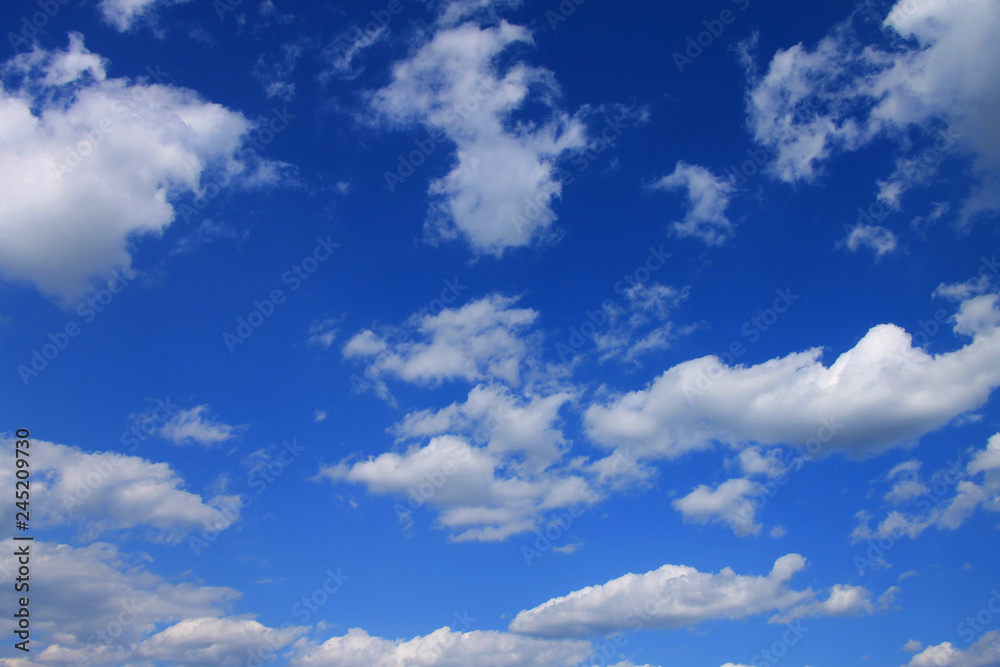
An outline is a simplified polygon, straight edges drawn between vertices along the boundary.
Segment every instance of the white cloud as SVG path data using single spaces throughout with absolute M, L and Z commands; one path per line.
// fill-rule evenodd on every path
M 213 665 L 236 667 L 247 664 L 249 656 L 270 655 L 289 644 L 307 628 L 301 627 L 291 627 L 281 631 L 269 628 L 254 620 L 206 617 L 186 619 L 168 628 L 143 640 L 136 652 L 138 657 L 186 665 Z
M 516 62 L 502 69 L 499 61 L 512 45 L 533 43 L 529 30 L 503 21 L 493 27 L 480 27 L 472 23 L 451 27 L 449 23 L 485 2 L 451 4 L 430 38 L 408 59 L 395 64 L 391 84 L 371 94 L 370 105 L 384 118 L 397 125 L 418 124 L 427 128 L 432 136 L 419 140 L 432 148 L 413 152 L 426 155 L 438 144 L 446 141 L 457 148 L 451 172 L 429 184 L 433 205 L 425 227 L 428 240 L 464 238 L 476 252 L 501 256 L 506 249 L 554 239 L 552 203 L 561 195 L 562 184 L 556 177 L 556 160 L 587 145 L 583 123 L 555 107 L 560 92 L 551 72 Z M 511 120 L 512 115 L 530 103 L 546 107 L 545 117 L 533 122 Z M 389 175 L 391 189 L 411 174 L 414 168 Z
M 438 510 L 437 524 L 451 532 L 453 541 L 497 541 L 535 529 L 546 514 L 578 504 L 595 502 L 600 496 L 584 476 L 564 471 L 534 472 L 507 466 L 506 459 L 484 448 L 473 447 L 457 436 L 443 435 L 432 438 L 425 446 L 414 445 L 402 453 L 387 453 L 355 463 L 344 462 L 321 468 L 319 475 L 335 482 L 344 481 L 364 484 L 371 493 L 394 496 L 406 505 L 397 503 L 396 510 L 402 520 L 425 505 Z
M 984 634 L 965 651 L 957 648 L 950 642 L 944 642 L 934 646 L 930 646 L 921 652 L 913 656 L 906 667 L 989 667 L 1000 662 L 1000 631 L 992 630 Z
M 890 40 L 890 48 L 862 44 L 854 27 L 847 23 L 838 26 L 812 49 L 800 44 L 775 53 L 764 76 L 753 80 L 747 100 L 750 127 L 759 143 L 776 151 L 772 172 L 784 181 L 812 180 L 823 163 L 839 152 L 859 149 L 878 137 L 888 137 L 905 145 L 904 137 L 914 128 L 922 130 L 933 159 L 920 170 L 913 169 L 925 146 L 914 147 L 914 154 L 900 159 L 896 173 L 880 184 L 883 199 L 898 207 L 900 194 L 933 174 L 942 160 L 962 152 L 972 157 L 977 182 L 959 214 L 964 223 L 983 212 L 1000 209 L 1000 69 L 1000 45 L 994 37 L 1000 27 L 1000 6 L 989 0 L 928 0 L 918 3 L 899 0 L 885 19 L 884 28 Z M 942 123 L 947 127 L 943 134 L 936 131 Z
M 32 500 L 40 526 L 75 525 L 91 536 L 110 531 L 147 527 L 155 538 L 177 542 L 190 532 L 208 526 L 224 529 L 232 523 L 233 517 L 219 509 L 235 500 L 230 496 L 218 495 L 207 501 L 198 495 L 183 489 L 184 481 L 169 465 L 113 452 L 84 453 L 79 448 L 32 440 Z M 0 487 L 13 496 L 14 477 L 13 469 L 0 470 Z M 4 440 L 0 446 L 0 451 L 13 458 L 13 440 Z
M 76 659 L 84 658 L 92 665 L 123 665 L 135 657 L 134 646 L 161 624 L 202 617 L 218 617 L 240 594 L 231 588 L 203 586 L 185 582 L 171 582 L 146 570 L 140 559 L 122 554 L 112 544 L 96 543 L 80 548 L 36 540 L 31 546 L 33 571 L 45 574 L 31 580 L 32 629 L 46 638 L 38 649 L 37 660 L 39 664 L 79 664 Z M 16 570 L 14 540 L 3 540 L 0 569 L 5 579 L 12 579 Z M 5 618 L 2 623 L 4 632 L 10 636 L 11 619 Z
M 331 638 L 319 646 L 305 645 L 291 664 L 295 667 L 398 667 L 402 665 L 420 665 L 424 667 L 467 667 L 471 665 L 486 667 L 519 667 L 526 664 L 535 667 L 555 667 L 578 664 L 593 653 L 589 642 L 543 640 L 494 631 L 477 631 L 461 632 L 445 627 L 424 636 L 419 636 L 409 640 L 390 640 L 372 636 L 358 628 L 350 629 L 345 635 Z
M 844 242 L 849 249 L 855 252 L 862 247 L 868 247 L 878 258 L 896 249 L 898 240 L 895 234 L 887 228 L 877 225 L 857 225 L 850 230 Z
M 799 606 L 784 614 L 779 615 L 770 620 L 774 622 L 786 623 L 802 618 L 822 616 L 835 617 L 852 617 L 862 615 L 870 615 L 878 609 L 885 609 L 891 604 L 895 596 L 899 591 L 898 587 L 891 587 L 877 600 L 873 602 L 869 591 L 863 587 L 844 584 L 837 584 L 832 587 L 826 599 L 822 601 L 817 600 Z
M 726 217 L 726 210 L 736 189 L 730 182 L 713 174 L 706 168 L 679 161 L 671 174 L 663 177 L 654 183 L 653 188 L 665 190 L 685 189 L 688 200 L 688 208 L 684 220 L 672 223 L 672 230 L 681 237 L 691 236 L 699 239 L 709 245 L 719 245 L 728 239 L 734 231 L 734 224 Z
M 172 414 L 158 431 L 160 436 L 178 445 L 186 445 L 194 443 L 210 446 L 229 440 L 237 436 L 245 427 L 228 425 L 208 415 L 209 405 L 200 405 L 186 410 L 182 409 Z
M 130 242 L 142 235 L 159 235 L 176 217 L 171 200 L 186 193 L 202 194 L 202 177 L 212 168 L 244 186 L 276 166 L 245 154 L 236 155 L 253 124 L 241 114 L 202 99 L 193 91 L 168 85 L 106 78 L 104 60 L 85 49 L 81 35 L 73 33 L 66 51 L 34 51 L 16 56 L 3 65 L 4 87 L 0 91 L 0 217 L 0 234 L 7 235 L 0 247 L 0 261 L 5 279 L 31 282 L 42 291 L 67 301 L 89 290 L 92 278 L 108 274 L 117 267 L 131 269 Z
M 906 642 L 903 648 L 904 651 L 909 652 L 916 652 L 921 651 L 923 647 L 921 642 L 916 640 L 911 639 Z
M 704 524 L 711 522 L 725 523 L 731 527 L 737 536 L 758 535 L 762 526 L 754 522 L 756 508 L 750 497 L 756 495 L 760 490 L 760 486 L 747 478 L 738 478 L 725 481 L 713 489 L 701 484 L 686 496 L 676 500 L 671 504 L 683 515 L 685 521 Z
M 495 385 L 478 385 L 471 390 L 464 403 L 456 403 L 437 411 L 426 410 L 409 413 L 390 430 L 401 439 L 418 439 L 447 433 L 464 435 L 477 445 L 485 445 L 487 451 L 500 457 L 510 457 L 520 460 L 531 469 L 541 471 L 559 459 L 563 453 L 564 437 L 557 425 L 560 408 L 575 397 L 572 393 L 565 391 L 549 395 L 535 394 L 529 398 L 516 394 L 506 387 Z
M 368 330 L 358 333 L 345 344 L 342 354 L 347 358 L 376 357 L 365 372 L 365 377 L 379 382 L 382 374 L 392 375 L 408 382 L 435 386 L 445 380 L 463 379 L 469 382 L 500 380 L 514 387 L 521 384 L 523 365 L 530 352 L 530 346 L 524 334 L 537 318 L 539 313 L 531 309 L 514 307 L 518 299 L 492 294 L 458 308 L 448 308 L 436 315 L 418 314 L 411 317 L 400 332 L 389 331 L 381 335 Z
M 672 457 L 719 442 L 734 445 L 754 443 L 802 446 L 809 443 L 862 456 L 911 441 L 982 405 L 1000 381 L 1000 319 L 996 295 L 983 295 L 963 302 L 954 318 L 954 333 L 972 338 L 972 342 L 955 351 L 934 355 L 912 345 L 910 334 L 891 324 L 876 325 L 851 349 L 840 355 L 830 367 L 822 365 L 820 348 L 792 354 L 752 366 L 730 367 L 714 356 L 685 361 L 664 372 L 647 387 L 592 404 L 585 412 L 586 433 L 595 441 L 609 447 L 629 447 L 638 458 Z
M 737 459 L 744 473 L 748 475 L 763 475 L 770 478 L 778 477 L 788 470 L 781 449 L 775 448 L 762 453 L 762 449 L 758 447 L 748 447 L 738 454 Z
M 769 576 L 738 575 L 728 567 L 716 574 L 700 572 L 689 566 L 666 565 L 644 574 L 628 574 L 603 584 L 589 587 L 548 601 L 532 609 L 520 612 L 511 623 L 510 630 L 519 633 L 550 637 L 579 637 L 603 634 L 625 629 L 648 628 L 672 629 L 693 625 L 711 619 L 738 619 L 773 611 L 785 610 L 812 598 L 812 590 L 794 591 L 787 586 L 792 576 L 806 566 L 806 560 L 796 553 L 778 558 Z
M 989 439 L 985 448 L 976 452 L 963 471 L 957 459 L 948 470 L 938 471 L 926 484 L 917 476 L 918 464 L 908 462 L 895 466 L 887 477 L 893 481 L 892 489 L 883 497 L 893 506 L 874 530 L 870 526 L 872 514 L 864 510 L 858 512 L 859 523 L 851 534 L 854 542 L 883 537 L 899 538 L 905 535 L 914 539 L 930 527 L 942 530 L 956 530 L 979 509 L 1000 513 L 1000 432 Z M 907 477 L 898 479 L 901 470 Z

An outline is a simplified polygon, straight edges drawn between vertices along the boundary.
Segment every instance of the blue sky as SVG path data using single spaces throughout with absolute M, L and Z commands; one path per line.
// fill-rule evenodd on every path
M 1000 583 L 995 566 L 1000 488 L 1000 287 L 997 228 L 1000 205 L 1000 7 L 990 0 L 808 3 L 793 6 L 749 0 L 649 4 L 467 0 L 312 3 L 271 0 L 35 0 L 5 4 L 0 93 L 0 328 L 4 497 L 14 497 L 16 429 L 31 430 L 32 650 L 17 650 L 8 613 L 0 665 L 578 666 L 925 665 L 960 667 L 1000 664 Z M 8 502 L 1 574 L 6 608 L 14 612 L 14 507 Z

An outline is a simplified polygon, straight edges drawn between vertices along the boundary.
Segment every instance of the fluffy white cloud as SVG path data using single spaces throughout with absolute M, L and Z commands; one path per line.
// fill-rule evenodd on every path
M 792 576 L 806 566 L 805 558 L 797 554 L 789 554 L 778 559 L 768 576 L 738 575 L 727 567 L 716 574 L 700 572 L 689 566 L 666 565 L 644 574 L 627 574 L 604 584 L 585 588 L 519 613 L 509 626 L 511 631 L 525 634 L 552 637 L 571 637 L 597 635 L 629 628 L 679 628 L 712 619 L 737 619 L 777 610 L 784 610 L 813 598 L 812 590 L 794 591 L 787 586 Z
M 365 378 L 385 387 L 380 378 L 383 374 L 392 375 L 408 382 L 435 385 L 445 380 L 463 379 L 469 382 L 500 380 L 514 387 L 521 384 L 523 365 L 531 350 L 525 333 L 539 315 L 532 309 L 514 307 L 518 299 L 494 294 L 469 303 L 459 308 L 448 308 L 435 315 L 417 313 L 401 329 L 380 334 L 367 330 L 355 334 L 343 347 L 344 358 L 375 358 L 365 371 Z
M 930 646 L 918 654 L 914 655 L 906 667 L 989 667 L 1000 662 L 1000 631 L 992 630 L 984 634 L 965 651 L 957 648 L 950 642 L 944 642 L 934 646 Z
M 137 657 L 134 652 L 135 645 L 162 623 L 176 623 L 190 618 L 219 617 L 240 594 L 233 589 L 171 582 L 146 570 L 139 560 L 122 554 L 112 544 L 96 543 L 81 548 L 35 540 L 31 545 L 33 571 L 45 574 L 31 580 L 32 629 L 45 638 L 36 657 L 39 664 L 77 664 L 77 658 L 85 658 L 93 665 L 122 665 Z M 16 569 L 14 540 L 8 539 L 1 543 L 0 572 L 5 580 L 12 580 Z M 6 635 L 11 633 L 11 619 L 6 617 L 1 624 Z
M 737 478 L 725 481 L 713 489 L 705 485 L 700 485 L 686 496 L 676 500 L 671 504 L 683 515 L 685 521 L 700 523 L 718 522 L 728 524 L 737 536 L 758 535 L 762 526 L 754 521 L 757 506 L 749 499 L 760 491 L 760 486 L 747 478 Z
M 981 295 L 962 302 L 954 319 L 954 333 L 973 339 L 967 345 L 951 352 L 932 355 L 913 345 L 910 334 L 889 323 L 873 327 L 853 348 L 841 354 L 830 367 L 822 365 L 820 348 L 792 354 L 749 367 L 730 367 L 714 356 L 686 361 L 664 372 L 645 388 L 590 405 L 584 416 L 589 437 L 607 447 L 629 447 L 638 458 L 672 457 L 719 442 L 737 446 L 748 443 L 806 445 L 846 451 L 855 455 L 866 455 L 915 439 L 982 405 L 1000 381 L 1000 312 L 997 308 L 997 295 Z
M 663 177 L 654 183 L 653 188 L 666 190 L 685 189 L 688 201 L 688 209 L 684 219 L 673 223 L 672 229 L 679 237 L 691 236 L 697 238 L 710 245 L 719 245 L 731 237 L 735 225 L 726 217 L 726 211 L 736 188 L 731 182 L 713 174 L 706 168 L 679 161 L 671 174 Z
M 775 150 L 772 172 L 785 181 L 812 180 L 824 161 L 839 152 L 857 149 L 882 136 L 901 141 L 913 127 L 924 131 L 931 159 L 927 164 L 923 145 L 898 162 L 896 172 L 880 185 L 881 198 L 896 206 L 904 190 L 925 181 L 949 155 L 962 152 L 972 157 L 978 183 L 960 211 L 960 220 L 967 222 L 981 212 L 1000 209 L 1000 45 L 994 37 L 1000 27 L 1000 6 L 990 0 L 928 0 L 918 3 L 899 0 L 885 19 L 883 28 L 890 41 L 890 49 L 861 43 L 856 29 L 848 23 L 840 25 L 811 49 L 801 44 L 776 52 L 763 76 L 754 79 L 747 100 L 750 126 L 758 142 Z M 943 123 L 947 129 L 943 134 L 935 130 Z
M 6 237 L 0 247 L 0 266 L 5 279 L 31 282 L 42 291 L 67 301 L 88 290 L 93 277 L 131 266 L 129 243 L 136 236 L 161 233 L 176 217 L 172 199 L 185 193 L 202 194 L 202 176 L 214 167 L 231 180 L 249 185 L 255 179 L 273 177 L 273 165 L 237 152 L 253 124 L 241 114 L 202 99 L 193 91 L 160 83 L 143 83 L 106 77 L 105 61 L 85 48 L 81 35 L 73 33 L 66 51 L 37 50 L 14 57 L 3 65 L 0 92 L 0 231 Z
M 443 435 L 432 438 L 425 446 L 414 445 L 402 453 L 389 452 L 355 463 L 344 462 L 322 468 L 319 475 L 334 481 L 345 481 L 364 484 L 371 493 L 391 495 L 406 501 L 406 506 L 397 503 L 396 510 L 402 520 L 407 520 L 412 512 L 426 505 L 439 509 L 438 524 L 454 532 L 451 538 L 456 541 L 496 541 L 534 529 L 546 513 L 581 503 L 591 503 L 600 498 L 587 477 L 567 471 L 536 472 L 511 470 L 500 456 L 486 449 L 472 446 L 457 436 Z
M 487 451 L 501 457 L 510 457 L 522 461 L 530 469 L 541 471 L 559 459 L 563 453 L 564 437 L 557 425 L 560 408 L 575 397 L 571 392 L 564 391 L 549 395 L 536 394 L 528 398 L 516 394 L 506 387 L 495 385 L 478 385 L 471 390 L 464 403 L 456 403 L 437 411 L 426 410 L 409 413 L 390 430 L 397 435 L 399 440 L 424 438 L 448 433 L 464 435 L 477 445 L 485 445 Z
M 819 616 L 840 617 L 850 617 L 871 614 L 877 609 L 885 609 L 891 604 L 900 589 L 893 586 L 875 601 L 871 600 L 871 592 L 863 587 L 843 584 L 836 584 L 831 589 L 827 598 L 821 601 L 817 600 L 796 607 L 786 613 L 775 616 L 773 622 L 786 623 L 802 618 Z
M 466 667 L 473 665 L 488 667 L 519 667 L 526 664 L 535 667 L 558 667 L 577 664 L 593 653 L 589 642 L 561 640 L 544 640 L 495 631 L 477 631 L 461 632 L 445 627 L 428 634 L 408 640 L 390 640 L 372 636 L 361 629 L 353 628 L 345 635 L 331 638 L 319 646 L 307 645 L 291 663 L 296 667 L 396 667 L 411 666 L 432 667 Z
M 86 453 L 78 448 L 33 439 L 31 449 L 32 475 L 32 504 L 40 526 L 75 525 L 91 536 L 107 531 L 140 528 L 149 528 L 153 537 L 176 542 L 192 531 L 208 526 L 222 530 L 233 522 L 232 514 L 219 509 L 236 501 L 232 496 L 218 495 L 207 501 L 198 495 L 183 489 L 184 481 L 169 465 L 113 452 Z M 15 479 L 13 469 L 9 467 L 0 471 L 0 487 L 12 498 Z M 13 459 L 14 440 L 0 441 L 0 452 Z M 2 511 L 5 518 L 13 522 L 13 506 Z
M 168 628 L 143 640 L 135 653 L 139 657 L 185 665 L 205 665 L 235 667 L 247 664 L 251 656 L 259 657 L 272 655 L 289 644 L 307 628 L 291 627 L 280 630 L 269 628 L 254 620 L 206 617 L 186 619 Z
M 561 195 L 562 184 L 556 177 L 556 162 L 561 156 L 586 146 L 586 133 L 582 122 L 555 108 L 559 90 L 551 71 L 518 63 L 500 66 L 501 57 L 512 45 L 532 43 L 530 31 L 503 21 L 493 27 L 481 27 L 471 22 L 456 26 L 451 24 L 490 3 L 478 2 L 451 3 L 428 40 L 408 59 L 394 65 L 391 83 L 371 95 L 370 103 L 380 116 L 398 125 L 419 124 L 430 130 L 430 137 L 420 141 L 431 148 L 414 151 L 424 156 L 440 143 L 447 142 L 456 146 L 455 163 L 448 174 L 431 182 L 430 189 L 434 204 L 424 229 L 429 240 L 464 238 L 476 252 L 501 256 L 506 249 L 554 238 L 552 225 L 556 217 L 550 206 Z M 533 122 L 511 122 L 512 115 L 530 103 L 544 105 L 548 110 L 544 118 Z M 391 189 L 413 172 L 413 164 L 386 175 Z
M 209 405 L 200 405 L 193 408 L 179 410 L 170 416 L 158 431 L 159 435 L 179 445 L 185 445 L 194 443 L 211 446 L 235 438 L 245 427 L 228 425 L 208 415 Z

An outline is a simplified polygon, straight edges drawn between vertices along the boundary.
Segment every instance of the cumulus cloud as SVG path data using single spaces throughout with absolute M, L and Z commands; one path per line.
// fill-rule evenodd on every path
M 430 137 L 421 139 L 432 147 L 445 141 L 455 146 L 455 159 L 449 173 L 432 181 L 429 188 L 433 204 L 425 226 L 427 240 L 463 238 L 477 254 L 502 255 L 507 249 L 554 239 L 553 223 L 557 217 L 551 207 L 563 189 L 556 175 L 556 162 L 567 153 L 584 148 L 587 142 L 584 124 L 556 107 L 560 91 L 551 71 L 517 62 L 500 65 L 511 46 L 533 43 L 529 30 L 503 21 L 493 27 L 481 27 L 472 22 L 452 25 L 460 19 L 491 3 L 451 3 L 426 42 L 420 44 L 411 57 L 394 65 L 391 83 L 370 95 L 371 106 L 382 118 L 398 126 L 418 124 L 430 131 Z M 545 114 L 533 121 L 512 121 L 512 115 L 530 104 L 545 107 Z M 386 173 L 388 185 L 393 190 L 415 167 Z
M 710 619 L 735 619 L 788 609 L 812 599 L 815 594 L 811 589 L 796 591 L 788 586 L 791 577 L 805 567 L 807 561 L 799 554 L 788 554 L 776 560 L 771 572 L 767 576 L 738 575 L 728 567 L 717 573 L 702 573 L 689 566 L 667 565 L 644 574 L 627 574 L 604 584 L 588 587 L 548 601 L 532 609 L 520 612 L 511 623 L 509 630 L 524 634 L 549 637 L 580 637 L 604 634 L 626 629 L 652 628 L 671 629 L 694 625 Z
M 412 512 L 426 505 L 439 510 L 438 525 L 451 531 L 453 541 L 498 541 L 536 528 L 547 513 L 581 503 L 592 503 L 600 498 L 588 477 L 563 470 L 541 472 L 508 468 L 503 457 L 490 449 L 472 446 L 457 436 L 443 435 L 432 438 L 425 446 L 414 445 L 401 453 L 389 452 L 355 463 L 345 462 L 321 468 L 319 476 L 333 480 L 364 484 L 371 493 L 394 496 L 407 504 L 397 503 L 396 512 L 404 522 Z
M 533 470 L 543 470 L 560 458 L 566 442 L 558 425 L 560 408 L 573 399 L 575 395 L 568 391 L 561 391 L 550 395 L 534 394 L 530 398 L 522 396 L 501 385 L 492 384 L 473 387 L 464 403 L 454 403 L 438 411 L 426 410 L 409 413 L 390 430 L 401 440 L 424 438 L 448 433 L 464 435 L 477 445 L 485 445 L 486 450 L 498 456 L 511 456 Z
M 241 114 L 202 99 L 193 91 L 161 83 L 146 83 L 107 78 L 105 60 L 87 50 L 80 35 L 72 33 L 65 51 L 36 50 L 13 57 L 2 66 L 0 147 L 0 232 L 6 236 L 0 247 L 0 264 L 5 279 L 31 283 L 44 292 L 68 301 L 89 290 L 93 278 L 131 267 L 130 243 L 141 235 L 158 235 L 175 219 L 174 199 L 185 194 L 202 195 L 202 178 L 209 169 L 225 169 L 231 180 L 248 185 L 276 166 L 244 153 L 236 155 L 253 124 Z
M 216 665 L 236 667 L 247 664 L 249 655 L 270 655 L 286 646 L 307 629 L 303 627 L 292 627 L 276 630 L 263 625 L 253 619 L 208 618 L 188 618 L 143 640 L 136 652 L 137 657 L 186 665 Z
M 754 521 L 756 510 L 756 506 L 750 498 L 758 493 L 761 487 L 748 478 L 738 478 L 725 481 L 714 488 L 701 484 L 686 496 L 673 501 L 673 505 L 683 516 L 686 521 L 704 524 L 711 522 L 726 523 L 738 536 L 759 535 L 762 526 Z
M 944 642 L 934 646 L 930 646 L 913 656 L 906 667 L 988 667 L 1000 661 L 1000 631 L 992 630 L 984 634 L 965 651 L 956 647 L 950 642 Z
M 706 168 L 679 161 L 671 174 L 663 177 L 654 183 L 654 189 L 669 190 L 684 189 L 688 200 L 688 208 L 684 220 L 672 223 L 672 230 L 679 236 L 684 237 L 688 236 L 697 238 L 709 245 L 720 245 L 733 234 L 734 226 L 725 214 L 736 187 L 726 179 L 715 176 Z
M 828 368 L 821 362 L 822 350 L 818 348 L 781 357 L 753 366 L 729 367 L 716 357 L 705 357 L 680 363 L 655 378 L 646 388 L 617 395 L 589 406 L 584 414 L 587 433 L 595 441 L 609 447 L 628 447 L 637 458 L 673 457 L 720 442 L 735 446 L 751 443 L 803 446 L 808 443 L 861 456 L 914 440 L 983 404 L 1000 381 L 1000 316 L 996 294 L 978 296 L 962 302 L 953 320 L 953 332 L 972 341 L 955 351 L 932 355 L 914 345 L 910 334 L 891 324 L 876 325 L 851 349 L 840 355 Z
M 344 358 L 374 358 L 364 373 L 365 378 L 384 386 L 381 375 L 392 375 L 408 382 L 434 386 L 446 380 L 461 379 L 471 382 L 498 380 L 514 387 L 521 384 L 524 363 L 531 349 L 525 333 L 539 315 L 532 309 L 515 307 L 517 299 L 494 294 L 469 303 L 459 308 L 447 308 L 435 315 L 420 313 L 413 316 L 398 330 L 387 330 L 381 333 L 365 330 L 352 337 L 342 349 Z
M 896 171 L 880 185 L 881 197 L 896 207 L 903 191 L 926 181 L 943 159 L 960 153 L 971 157 L 977 184 L 960 209 L 960 220 L 967 223 L 981 213 L 1000 209 L 1000 55 L 1000 46 L 994 36 L 1000 27 L 1000 6 L 989 0 L 930 0 L 918 3 L 901 0 L 894 5 L 882 24 L 888 47 L 862 43 L 859 30 L 849 22 L 836 27 L 813 48 L 800 44 L 776 52 L 762 77 L 753 77 L 747 97 L 748 123 L 757 141 L 775 152 L 772 174 L 786 181 L 813 180 L 826 161 L 841 152 L 856 150 L 883 136 L 897 141 L 904 151 L 911 129 L 921 132 L 924 140 L 898 161 Z
M 98 542 L 82 548 L 36 540 L 32 545 L 32 567 L 45 575 L 31 580 L 32 628 L 45 637 L 36 658 L 39 664 L 77 664 L 112 665 L 133 664 L 139 657 L 134 651 L 136 645 L 163 624 L 176 623 L 192 618 L 220 617 L 240 594 L 233 589 L 172 582 L 148 571 L 139 559 L 122 554 L 114 545 Z M 0 573 L 9 581 L 16 570 L 15 541 L 3 540 Z M 10 635 L 11 619 L 3 619 L 3 630 Z M 109 643 L 106 637 L 113 632 L 119 634 Z
M 112 452 L 87 453 L 77 448 L 39 440 L 32 442 L 32 502 L 39 518 L 35 522 L 42 526 L 75 525 L 91 537 L 109 531 L 144 528 L 155 538 L 172 542 L 182 539 L 189 533 L 207 526 L 224 529 L 232 523 L 233 517 L 220 509 L 236 501 L 232 496 L 218 495 L 208 500 L 183 488 L 184 480 L 167 463 L 154 463 L 144 459 Z M 13 496 L 14 478 L 13 468 L 0 471 L 0 486 Z M 13 458 L 14 441 L 0 441 L 0 451 Z
M 445 627 L 428 634 L 408 640 L 391 640 L 373 636 L 358 628 L 350 629 L 345 635 L 331 638 L 321 645 L 306 645 L 290 663 L 296 667 L 397 667 L 401 665 L 419 665 L 429 667 L 465 667 L 472 665 L 487 667 L 518 667 L 522 665 L 537 667 L 557 667 L 577 664 L 593 654 L 589 642 L 562 640 L 546 640 L 493 631 L 477 631 L 461 632 Z

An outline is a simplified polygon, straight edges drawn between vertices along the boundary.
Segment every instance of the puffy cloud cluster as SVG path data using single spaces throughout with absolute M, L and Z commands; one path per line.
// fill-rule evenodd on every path
M 898 160 L 895 172 L 880 184 L 880 199 L 895 207 L 906 190 L 927 181 L 946 158 L 961 153 L 971 157 L 978 182 L 959 210 L 959 220 L 966 224 L 981 213 L 1000 210 L 1000 45 L 994 37 L 1000 27 L 1000 6 L 990 0 L 899 0 L 884 19 L 882 29 L 888 39 L 887 48 L 863 43 L 850 22 L 836 27 L 813 48 L 800 44 L 776 52 L 763 75 L 753 77 L 747 99 L 749 127 L 759 143 L 772 149 L 776 156 L 771 168 L 776 177 L 789 182 L 815 179 L 824 163 L 840 152 L 860 149 L 877 138 L 890 137 L 906 147 L 905 137 L 915 128 L 923 133 L 926 142 Z M 875 243 L 876 252 L 890 250 L 891 241 L 882 231 L 875 236 L 870 232 L 854 241 Z
M 172 200 L 185 193 L 203 195 L 202 177 L 211 169 L 217 169 L 229 179 L 248 184 L 277 179 L 272 164 L 238 152 L 253 124 L 240 113 L 201 99 L 194 91 L 170 85 L 107 78 L 107 61 L 86 49 L 81 35 L 72 33 L 65 51 L 35 50 L 12 57 L 0 69 L 0 232 L 5 236 L 0 248 L 0 265 L 4 279 L 30 282 L 44 292 L 68 301 L 89 289 L 92 278 L 131 266 L 130 241 L 139 236 L 160 234 L 176 217 Z

